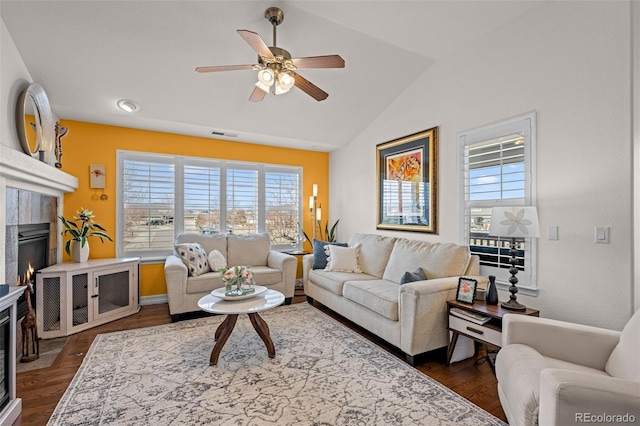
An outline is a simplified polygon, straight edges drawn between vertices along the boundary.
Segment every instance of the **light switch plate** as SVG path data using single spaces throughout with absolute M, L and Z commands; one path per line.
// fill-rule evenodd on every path
M 610 242 L 610 228 L 608 227 L 596 227 L 595 230 L 595 243 L 604 244 L 609 244 Z
M 557 240 L 559 239 L 558 234 L 558 226 L 548 226 L 547 233 L 547 239 L 550 240 Z

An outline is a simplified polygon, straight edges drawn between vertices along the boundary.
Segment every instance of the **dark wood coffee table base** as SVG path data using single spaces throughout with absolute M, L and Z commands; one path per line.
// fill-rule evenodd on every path
M 218 359 L 221 351 L 232 332 L 237 322 L 238 314 L 229 314 L 216 330 L 214 335 L 215 343 L 210 358 L 210 365 L 217 365 Z M 253 327 L 256 331 L 266 346 L 269 358 L 275 358 L 275 347 L 270 337 L 270 332 L 267 323 L 256 313 L 248 313 L 248 315 Z

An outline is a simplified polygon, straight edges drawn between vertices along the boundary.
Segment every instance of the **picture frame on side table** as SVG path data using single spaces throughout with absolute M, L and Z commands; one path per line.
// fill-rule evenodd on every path
M 456 296 L 456 301 L 463 303 L 472 304 L 474 303 L 475 295 L 477 288 L 478 281 L 470 278 L 460 277 L 459 279 Z
M 376 145 L 377 161 L 376 170 L 378 191 L 377 206 L 377 229 L 383 229 L 432 233 L 437 234 L 437 199 L 438 153 L 438 126 L 430 129 L 380 144 Z

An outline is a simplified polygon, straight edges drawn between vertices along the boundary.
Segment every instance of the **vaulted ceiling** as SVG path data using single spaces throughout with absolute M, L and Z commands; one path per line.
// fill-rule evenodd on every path
M 306 1 L 95 1 L 21 1 L 1 0 L 0 13 L 33 79 L 45 88 L 55 115 L 60 118 L 207 137 L 323 151 L 331 151 L 347 144 L 366 128 L 379 114 L 431 66 L 462 47 L 540 4 L 540 1 Z M 277 30 L 277 44 L 296 57 L 339 54 L 346 60 L 345 69 L 298 70 L 301 75 L 330 94 L 326 100 L 318 102 L 296 88 L 281 96 L 270 95 L 257 104 L 248 100 L 257 79 L 257 71 L 249 70 L 201 74 L 194 71 L 197 66 L 257 63 L 257 56 L 235 30 L 246 29 L 259 33 L 268 45 L 272 45 L 272 26 L 263 16 L 270 5 L 283 9 L 284 20 Z M 128 114 L 116 108 L 116 102 L 122 98 L 134 100 L 141 107 L 137 113 Z M 232 136 L 212 136 L 212 131 L 226 133 Z

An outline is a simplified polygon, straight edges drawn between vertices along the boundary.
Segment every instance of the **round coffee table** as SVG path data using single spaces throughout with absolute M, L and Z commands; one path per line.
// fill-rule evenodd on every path
M 268 325 L 257 313 L 268 310 L 278 306 L 284 303 L 284 295 L 278 291 L 272 290 L 267 291 L 252 298 L 240 300 L 224 300 L 210 294 L 203 297 L 199 300 L 198 305 L 204 311 L 217 314 L 226 314 L 227 316 L 217 329 L 214 336 L 215 344 L 211 353 L 210 360 L 210 365 L 217 365 L 219 355 L 235 326 L 238 315 L 247 313 L 254 328 L 264 343 L 267 349 L 268 355 L 271 359 L 275 357 L 275 348 L 270 336 Z

